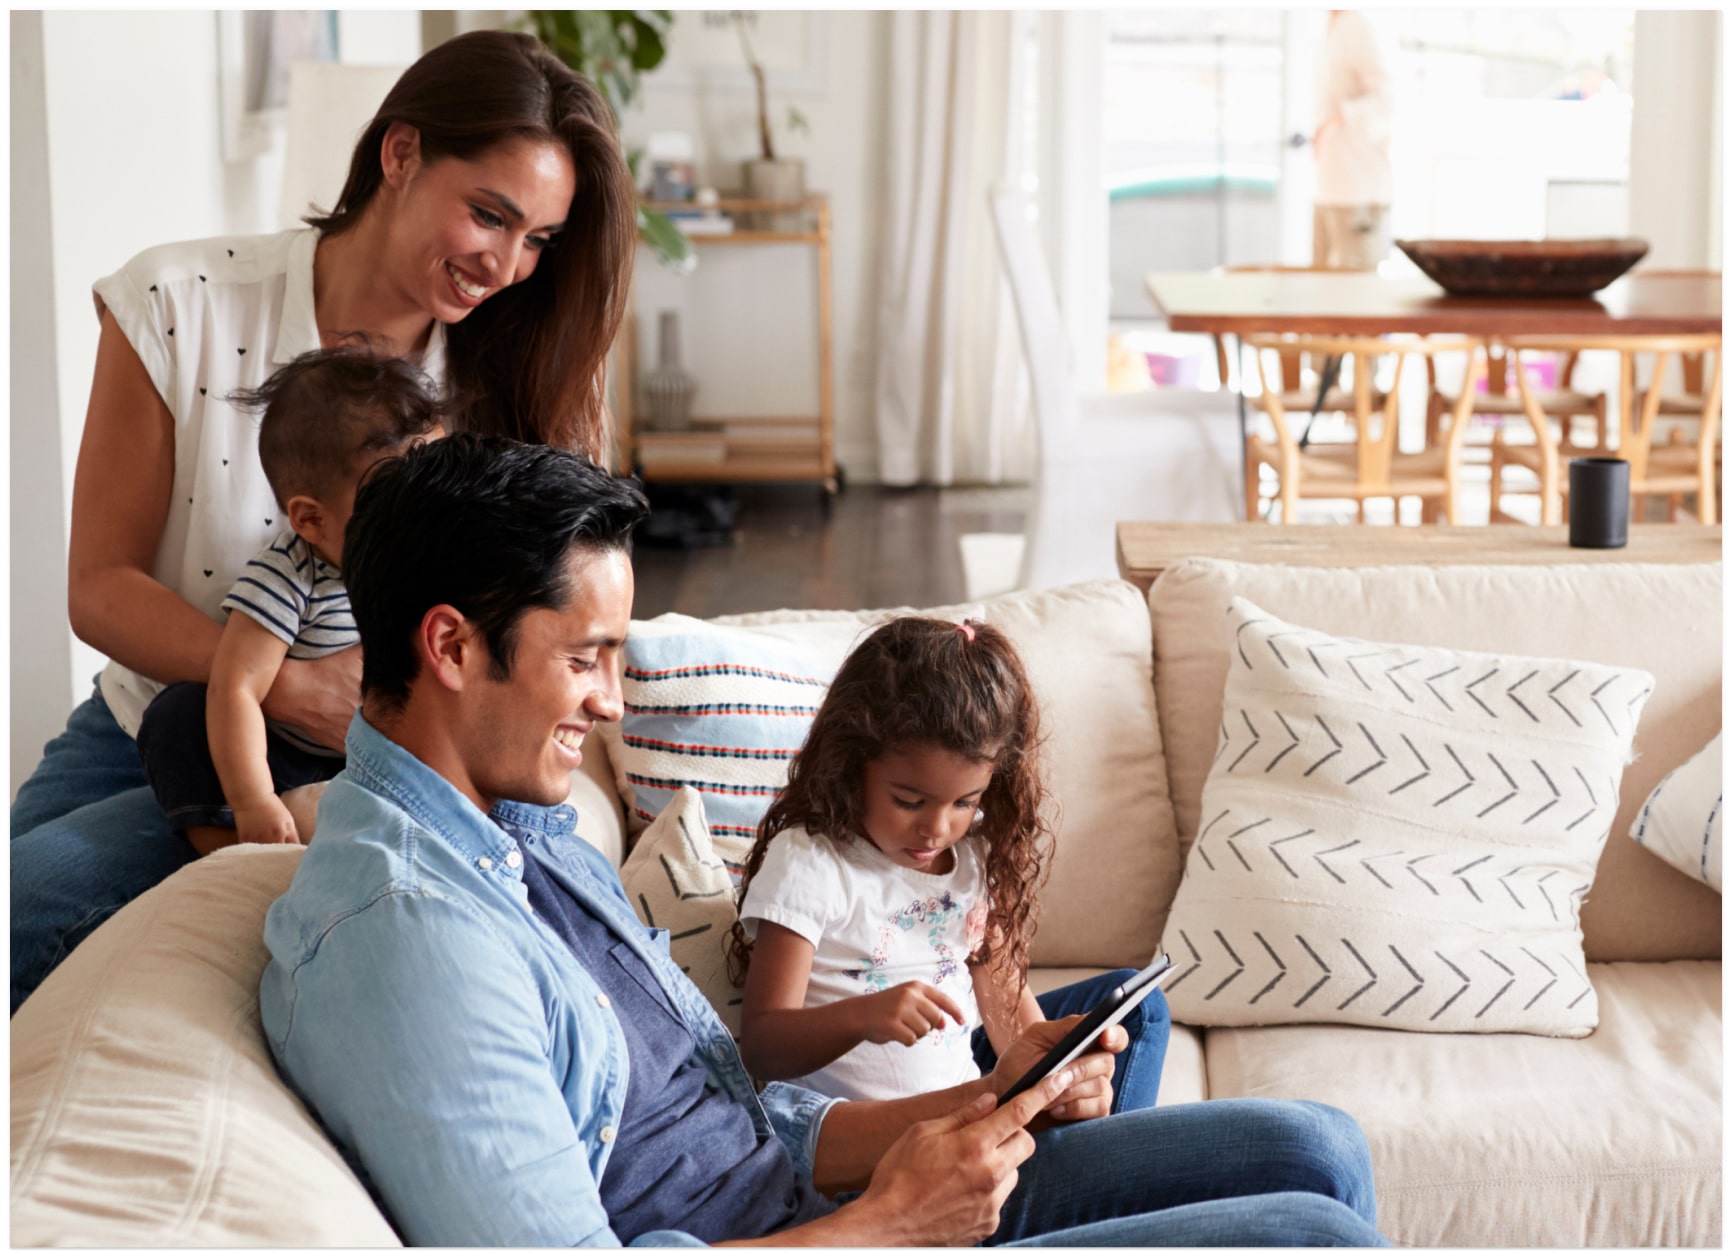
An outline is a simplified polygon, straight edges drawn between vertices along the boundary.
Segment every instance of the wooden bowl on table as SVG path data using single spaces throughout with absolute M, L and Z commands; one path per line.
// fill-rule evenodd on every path
M 1481 241 L 1467 240 L 1399 240 L 1394 242 L 1425 274 L 1452 296 L 1587 297 L 1621 276 L 1647 253 L 1649 246 L 1645 239 L 1610 239 Z

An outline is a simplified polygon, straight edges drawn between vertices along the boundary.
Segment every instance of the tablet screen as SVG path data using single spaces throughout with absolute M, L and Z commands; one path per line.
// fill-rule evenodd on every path
M 1163 953 L 1148 966 L 1119 987 L 1093 1009 L 1031 1069 L 998 1099 L 1002 1105 L 1066 1065 L 1089 1049 L 1105 1030 L 1121 1021 L 1173 972 L 1169 955 Z

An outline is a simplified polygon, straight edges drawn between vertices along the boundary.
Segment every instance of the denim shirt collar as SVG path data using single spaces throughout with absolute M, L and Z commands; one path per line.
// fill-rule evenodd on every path
M 392 800 L 420 826 L 444 839 L 457 855 L 474 868 L 521 882 L 522 853 L 514 834 L 525 830 L 553 836 L 572 833 L 577 813 L 566 804 L 544 807 L 513 801 L 499 801 L 487 815 L 448 780 L 377 729 L 357 709 L 346 736 L 347 770 L 364 787 Z

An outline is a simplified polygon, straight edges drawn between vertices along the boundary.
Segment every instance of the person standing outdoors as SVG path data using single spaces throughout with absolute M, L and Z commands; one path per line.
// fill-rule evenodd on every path
M 1389 248 L 1388 214 L 1392 189 L 1390 142 L 1394 100 L 1392 75 L 1376 31 L 1363 14 L 1349 10 L 1331 10 L 1319 60 L 1318 124 L 1312 138 L 1316 166 L 1313 265 L 1328 269 L 1373 271 Z

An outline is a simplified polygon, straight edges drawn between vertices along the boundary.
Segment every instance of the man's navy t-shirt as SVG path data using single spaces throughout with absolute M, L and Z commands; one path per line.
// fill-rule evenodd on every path
M 774 1136 L 758 1137 L 747 1109 L 709 1086 L 704 1069 L 694 1058 L 695 1043 L 652 974 L 630 946 L 592 915 L 531 858 L 522 865 L 531 908 L 562 937 L 607 996 L 626 1036 L 630 1070 L 615 1146 L 598 1187 L 613 1232 L 626 1242 L 648 1231 L 677 1228 L 706 1241 L 759 1238 L 831 1212 L 835 1207 L 795 1170 L 788 1153 Z

